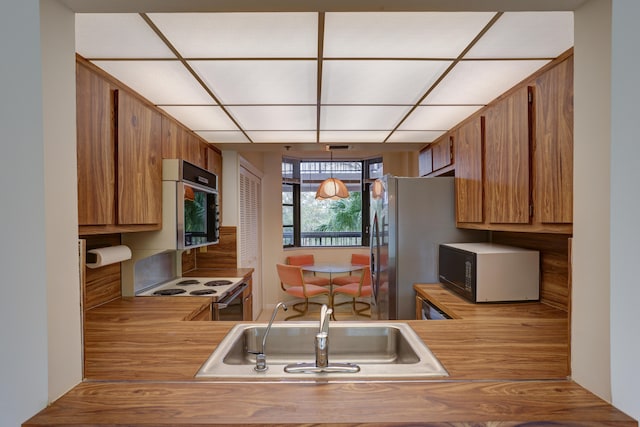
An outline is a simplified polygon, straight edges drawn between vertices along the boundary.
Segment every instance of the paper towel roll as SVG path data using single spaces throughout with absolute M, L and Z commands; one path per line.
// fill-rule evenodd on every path
M 130 248 L 124 245 L 115 246 L 93 249 L 89 250 L 87 254 L 93 254 L 95 257 L 95 262 L 87 262 L 86 266 L 93 269 L 131 259 L 132 255 Z M 88 255 L 88 261 L 92 256 Z

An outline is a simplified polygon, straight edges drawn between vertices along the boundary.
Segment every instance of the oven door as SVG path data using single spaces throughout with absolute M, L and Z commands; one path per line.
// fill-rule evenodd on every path
M 248 283 L 243 283 L 235 289 L 232 294 L 231 294 L 219 301 L 212 303 L 212 320 L 235 321 L 244 321 L 244 300 L 243 296 L 244 290 L 248 287 Z

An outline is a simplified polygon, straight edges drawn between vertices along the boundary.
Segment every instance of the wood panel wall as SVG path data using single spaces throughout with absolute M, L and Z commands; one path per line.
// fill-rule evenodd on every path
M 569 246 L 571 235 L 562 234 L 524 233 L 510 232 L 492 232 L 492 242 L 531 249 L 540 251 L 541 265 L 541 278 L 540 301 L 569 313 L 570 301 L 570 261 Z
M 218 244 L 207 246 L 205 252 L 200 248 L 183 253 L 182 262 L 182 269 L 183 273 L 198 268 L 237 268 L 237 227 L 233 226 L 222 226 L 220 229 L 220 238 Z
M 90 309 L 121 297 L 121 272 L 120 263 L 117 263 L 94 269 L 88 268 L 84 265 L 80 267 L 84 269 L 85 279 L 85 289 L 82 290 L 83 300 L 83 308 L 85 312 Z M 85 240 L 86 250 L 110 246 L 120 245 L 121 241 L 119 234 L 111 234 L 107 235 L 103 235 L 81 236 L 80 238 Z

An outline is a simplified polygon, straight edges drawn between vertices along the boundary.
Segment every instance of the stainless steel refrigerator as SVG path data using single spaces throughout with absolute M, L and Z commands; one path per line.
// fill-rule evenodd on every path
M 480 230 L 467 230 L 455 228 L 454 177 L 422 178 L 408 178 L 386 175 L 378 183 L 372 186 L 371 203 L 371 237 L 372 281 L 373 289 L 371 314 L 373 319 L 416 319 L 414 283 L 438 283 L 438 249 L 440 243 L 487 241 L 488 233 Z

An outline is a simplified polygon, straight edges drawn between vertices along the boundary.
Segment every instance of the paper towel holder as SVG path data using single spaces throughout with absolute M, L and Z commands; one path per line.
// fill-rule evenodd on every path
M 99 268 L 108 265 L 125 261 L 131 258 L 131 249 L 125 245 L 114 245 L 112 246 L 88 248 L 85 255 L 85 266 L 91 268 Z

